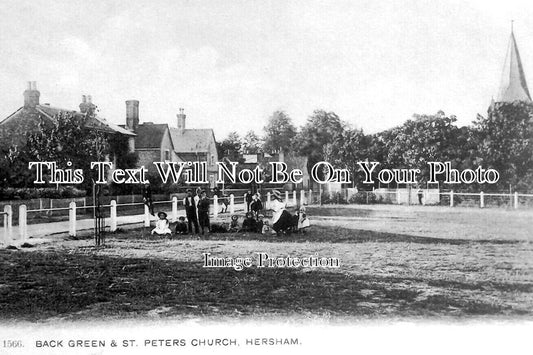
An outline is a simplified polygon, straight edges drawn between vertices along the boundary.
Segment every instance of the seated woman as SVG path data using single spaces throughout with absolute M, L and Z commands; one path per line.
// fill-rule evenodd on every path
M 273 195 L 273 200 L 270 205 L 270 207 L 273 211 L 272 226 L 273 233 L 281 234 L 281 233 L 289 231 L 293 224 L 293 219 L 290 213 L 286 209 L 286 204 L 283 202 L 281 194 L 278 190 L 273 190 L 272 197 Z
M 229 228 L 229 232 L 237 232 L 239 230 L 238 221 L 238 217 L 237 215 L 233 215 L 231 218 L 231 222 Z
M 160 235 L 171 235 L 172 233 L 170 229 L 170 224 L 167 218 L 167 214 L 164 212 L 159 212 L 157 215 L 159 219 L 156 223 L 156 227 L 151 231 L 152 236 L 154 233 Z

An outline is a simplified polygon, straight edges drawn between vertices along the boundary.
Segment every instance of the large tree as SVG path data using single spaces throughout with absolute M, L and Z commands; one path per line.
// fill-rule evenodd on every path
M 88 117 L 65 112 L 61 112 L 51 120 L 41 120 L 37 131 L 29 133 L 27 137 L 26 151 L 31 160 L 45 162 L 55 162 L 58 168 L 65 169 L 69 168 L 76 169 L 82 169 L 85 176 L 84 183 L 79 186 L 88 189 L 92 185 L 91 178 L 94 172 L 89 168 L 92 161 L 104 161 L 109 151 L 109 146 L 105 133 L 87 126 Z M 68 161 L 73 164 L 71 166 L 67 165 Z
M 263 149 L 268 152 L 273 152 L 282 150 L 286 152 L 290 150 L 292 145 L 292 141 L 295 136 L 297 131 L 292 122 L 292 119 L 283 111 L 275 111 L 268 120 L 268 124 L 264 127 L 265 135 L 265 139 Z
M 227 137 L 217 146 L 218 152 L 219 157 L 224 158 L 224 157 L 228 158 L 232 160 L 237 160 L 239 156 L 242 146 L 242 140 L 239 134 L 235 131 L 229 133 Z
M 306 123 L 295 137 L 293 141 L 296 152 L 300 155 L 308 156 L 308 169 L 310 170 L 312 166 L 318 162 L 331 157 L 335 150 L 335 146 L 327 146 L 333 144 L 345 129 L 346 125 L 335 113 L 322 110 L 316 110 L 308 119 Z
M 516 189 L 533 191 L 533 150 L 533 105 L 525 102 L 515 102 L 513 103 L 497 103 L 490 107 L 486 118 L 479 115 L 474 124 L 474 132 L 473 139 L 476 145 L 477 151 L 475 155 L 475 162 L 487 168 L 495 168 L 500 174 L 499 189 L 507 189 L 510 185 Z

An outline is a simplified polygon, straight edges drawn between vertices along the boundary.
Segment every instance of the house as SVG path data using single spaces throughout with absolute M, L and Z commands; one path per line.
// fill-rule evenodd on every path
M 138 164 L 146 167 L 149 171 L 154 172 L 156 168 L 152 162 L 181 162 L 186 161 L 197 162 L 207 162 L 207 171 L 210 187 L 214 187 L 217 176 L 217 165 L 218 157 L 214 132 L 212 129 L 190 129 L 186 128 L 186 116 L 184 113 L 184 109 L 180 108 L 177 117 L 176 127 L 169 126 L 168 124 L 156 124 L 151 122 L 139 123 L 139 100 L 128 100 L 126 103 L 126 124 L 124 128 L 136 134 L 134 146 L 139 158 Z
M 26 142 L 26 136 L 27 132 L 37 131 L 40 120 L 53 122 L 55 117 L 61 112 L 71 113 L 80 117 L 86 117 L 88 127 L 110 134 L 117 134 L 126 137 L 129 143 L 130 151 L 133 151 L 133 138 L 135 134 L 108 121 L 94 114 L 96 107 L 92 102 L 91 96 L 82 96 L 82 101 L 80 105 L 80 111 L 55 107 L 47 103 L 40 105 L 40 93 L 36 87 L 36 82 L 28 82 L 27 87 L 23 94 L 24 98 L 24 105 L 0 122 L 0 139 L 2 145 L 11 146 L 24 146 Z

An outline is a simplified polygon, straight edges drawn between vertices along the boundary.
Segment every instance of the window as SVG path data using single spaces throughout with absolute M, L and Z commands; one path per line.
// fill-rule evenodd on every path
M 166 161 L 170 161 L 171 159 L 170 152 L 168 149 L 164 151 L 164 160 Z

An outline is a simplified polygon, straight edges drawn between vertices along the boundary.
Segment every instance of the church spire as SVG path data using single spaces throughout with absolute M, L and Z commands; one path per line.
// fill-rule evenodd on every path
M 511 22 L 511 34 L 505 61 L 501 83 L 499 92 L 497 97 L 496 102 L 507 102 L 522 101 L 531 102 L 531 97 L 527 85 L 518 49 L 514 35 L 513 26 L 513 22 Z

